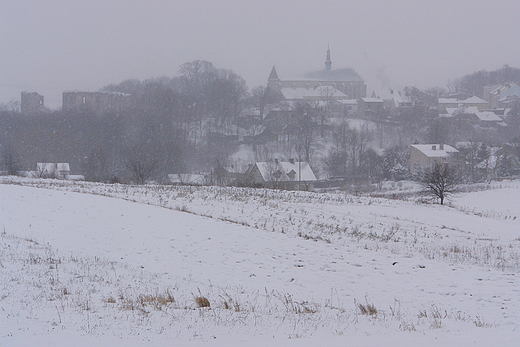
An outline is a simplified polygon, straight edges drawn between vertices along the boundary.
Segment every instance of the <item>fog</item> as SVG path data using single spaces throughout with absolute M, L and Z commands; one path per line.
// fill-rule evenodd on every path
M 366 80 L 368 93 L 385 87 L 398 88 L 413 84 L 421 88 L 446 85 L 447 80 L 483 69 L 493 70 L 505 64 L 520 66 L 520 23 L 517 19 L 520 2 L 511 0 L 498 3 L 490 1 L 311 1 L 140 1 L 66 1 L 52 0 L 40 2 L 22 0 L 0 2 L 0 103 L 19 99 L 21 90 L 34 91 L 44 95 L 47 108 L 61 107 L 61 93 L 65 90 L 95 91 L 108 84 L 131 78 L 143 79 L 152 77 L 176 75 L 181 64 L 198 59 L 211 61 L 218 68 L 232 69 L 244 78 L 250 88 L 265 84 L 272 65 L 276 65 L 281 78 L 295 77 L 306 72 L 323 68 L 326 49 L 330 43 L 333 68 L 352 67 Z

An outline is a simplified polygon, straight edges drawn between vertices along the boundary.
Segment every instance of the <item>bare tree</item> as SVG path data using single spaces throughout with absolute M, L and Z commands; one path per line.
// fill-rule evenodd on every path
M 300 100 L 294 103 L 293 109 L 294 113 L 290 123 L 289 128 L 292 132 L 292 139 L 294 142 L 294 147 L 299 156 L 303 157 L 306 162 L 310 162 L 312 153 L 315 146 L 316 146 L 318 125 L 316 121 L 319 114 L 319 109 L 315 103 Z
M 162 171 L 164 162 L 162 155 L 156 146 L 150 145 L 138 144 L 128 149 L 124 165 L 126 169 L 136 184 L 144 184 L 144 183 L 158 174 Z
M 444 144 L 449 142 L 449 128 L 445 121 L 441 119 L 437 119 L 430 124 L 427 129 L 426 138 L 427 142 L 435 144 Z
M 22 168 L 20 160 L 17 154 L 12 147 L 6 147 L 3 151 L 2 156 L 2 160 L 1 165 L 4 172 L 8 175 L 15 175 L 15 176 L 20 174 Z
M 93 149 L 84 159 L 81 164 L 86 181 L 94 181 L 105 182 L 110 179 L 109 163 L 107 151 L 104 147 L 99 146 Z
M 333 146 L 328 158 L 325 159 L 325 164 L 331 174 L 343 176 L 348 174 L 354 179 L 358 179 L 362 176 L 365 178 L 363 171 L 365 165 L 366 169 L 366 160 L 372 160 L 364 153 L 369 149 L 369 145 L 372 136 L 366 127 L 359 130 L 351 128 L 347 122 L 344 122 L 335 128 L 332 134 Z
M 460 182 L 460 177 L 456 171 L 450 164 L 437 162 L 433 165 L 425 170 L 420 177 L 422 185 L 429 194 L 439 198 L 441 206 L 443 205 L 445 198 L 454 191 Z

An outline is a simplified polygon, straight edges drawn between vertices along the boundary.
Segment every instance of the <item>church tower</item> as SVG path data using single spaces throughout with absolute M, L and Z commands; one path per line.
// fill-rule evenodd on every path
M 331 69 L 332 63 L 330 55 L 330 47 L 328 46 L 326 57 L 325 66 L 327 68 L 325 69 L 330 71 Z
M 270 74 L 268 80 L 268 88 L 277 88 L 280 81 L 277 72 L 275 68 L 275 66 L 273 66 Z

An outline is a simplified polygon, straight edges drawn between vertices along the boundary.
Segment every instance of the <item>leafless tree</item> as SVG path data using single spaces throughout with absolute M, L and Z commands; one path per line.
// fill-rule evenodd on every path
M 333 145 L 332 149 L 325 161 L 325 163 L 330 173 L 342 176 L 349 175 L 353 177 L 361 177 L 363 169 L 370 165 L 364 162 L 369 159 L 373 155 L 366 155 L 366 152 L 369 148 L 369 144 L 371 140 L 371 135 L 366 126 L 360 130 L 355 129 L 350 127 L 348 123 L 344 122 L 335 128 L 332 135 Z
M 21 161 L 18 155 L 12 147 L 8 146 L 2 152 L 2 158 L 1 166 L 3 171 L 8 175 L 19 175 L 22 169 Z
M 432 123 L 428 126 L 427 130 L 426 137 L 427 142 L 435 144 L 444 144 L 449 142 L 449 128 L 445 120 L 437 119 Z
M 144 184 L 149 180 L 161 172 L 163 168 L 164 161 L 161 153 L 157 146 L 146 144 L 137 144 L 126 149 L 126 157 L 124 163 L 126 169 L 136 184 Z
M 292 133 L 292 138 L 294 142 L 294 147 L 299 156 L 301 156 L 306 162 L 310 162 L 312 153 L 315 146 L 318 135 L 318 125 L 316 120 L 319 115 L 319 110 L 316 103 L 304 101 L 298 101 L 294 104 L 293 109 L 294 113 L 288 128 Z
M 460 177 L 452 165 L 445 163 L 437 162 L 425 170 L 420 177 L 421 182 L 427 193 L 438 198 L 439 198 L 441 206 L 443 204 L 446 197 L 456 189 L 460 182 Z

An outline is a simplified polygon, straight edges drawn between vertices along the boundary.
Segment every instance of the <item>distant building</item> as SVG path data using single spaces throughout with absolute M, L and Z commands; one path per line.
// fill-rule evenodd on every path
M 350 68 L 346 68 L 333 70 L 329 48 L 326 55 L 325 69 L 305 74 L 302 78 L 294 79 L 280 79 L 277 70 L 273 67 L 268 78 L 268 90 L 282 96 L 284 101 L 299 98 L 312 98 L 314 99 L 330 97 L 334 99 L 358 99 L 366 96 L 366 84 L 356 71 Z M 333 87 L 326 89 L 322 87 Z
M 119 113 L 132 107 L 133 105 L 133 99 L 130 94 L 113 92 L 89 92 L 67 91 L 63 93 L 62 107 L 63 111 L 72 112 L 91 112 L 99 115 L 113 113 Z
M 468 98 L 459 102 L 461 106 L 468 107 L 477 107 L 479 111 L 482 111 L 489 108 L 489 104 L 487 101 L 475 96 L 472 97 Z
M 44 109 L 44 96 L 39 94 L 36 92 L 31 92 L 21 91 L 21 101 L 20 105 L 21 109 L 21 113 L 25 115 L 36 115 L 42 113 Z
M 51 178 L 68 179 L 70 174 L 70 167 L 69 163 L 37 163 L 36 170 L 36 177 L 45 178 Z
M 257 162 L 249 167 L 245 174 L 245 180 L 248 185 L 264 187 L 270 188 L 307 190 L 311 188 L 313 183 L 318 180 L 308 162 L 298 162 L 293 160 L 285 161 L 274 160 L 269 162 Z
M 414 145 L 411 145 L 410 152 L 410 171 L 412 175 L 419 174 L 423 170 L 430 167 L 436 163 L 453 163 L 458 157 L 459 151 L 451 146 L 443 144 L 418 144 Z
M 370 98 L 363 98 L 359 99 L 358 106 L 358 116 L 361 118 L 376 121 L 382 118 L 384 114 L 384 100 L 376 97 L 372 97 Z
M 456 98 L 438 98 L 438 110 L 439 114 L 443 114 L 447 113 L 446 109 L 458 108 L 459 106 L 459 100 Z
M 458 121 L 467 122 L 472 124 L 476 124 L 485 127 L 500 127 L 507 126 L 503 119 L 498 113 L 504 114 L 505 110 L 501 109 L 491 110 L 479 110 L 477 106 L 466 107 L 462 106 L 457 108 L 445 108 L 446 113 L 438 116 L 445 118 L 450 118 L 454 119 Z

